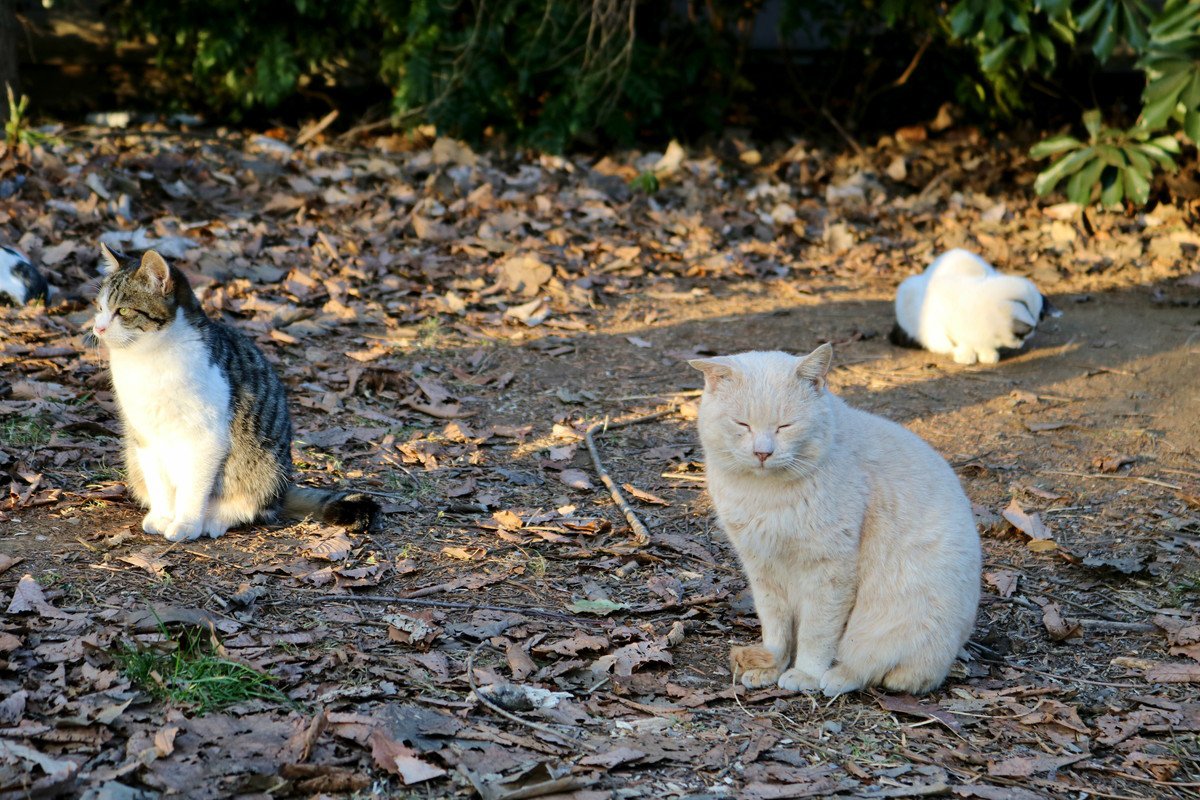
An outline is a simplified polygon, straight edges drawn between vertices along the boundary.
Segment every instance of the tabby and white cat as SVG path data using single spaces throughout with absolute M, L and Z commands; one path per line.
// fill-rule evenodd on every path
M 1029 279 L 1000 273 L 980 257 L 963 249 L 953 249 L 936 258 L 923 273 L 905 279 L 898 288 L 895 303 L 896 323 L 890 339 L 896 345 L 923 348 L 935 353 L 952 354 L 955 362 L 962 364 L 998 364 L 1001 349 L 1017 349 L 1023 346 L 1043 317 L 1060 315 Z
M 698 423 L 706 464 L 707 485 L 719 519 L 746 570 L 762 629 L 762 646 L 732 648 L 731 661 L 744 686 L 756 688 L 774 684 L 792 691 L 821 690 L 829 696 L 881 684 L 888 690 L 921 693 L 939 686 L 974 628 L 980 586 L 980 545 L 970 505 L 952 469 L 926 442 L 896 423 L 850 407 L 825 387 L 833 349 L 827 343 L 802 359 L 780 352 L 754 352 L 689 362 L 706 376 Z
M 185 276 L 151 249 L 139 261 L 123 261 L 101 244 L 103 277 L 89 343 L 103 342 L 108 349 L 112 380 L 123 425 L 124 454 L 130 492 L 148 511 L 142 522 L 143 531 L 177 541 L 219 536 L 236 525 L 273 520 L 279 512 L 296 519 L 311 515 L 332 524 L 369 525 L 379 507 L 363 494 L 299 487 L 292 483 L 291 424 L 282 383 L 259 349 L 241 333 L 205 315 Z

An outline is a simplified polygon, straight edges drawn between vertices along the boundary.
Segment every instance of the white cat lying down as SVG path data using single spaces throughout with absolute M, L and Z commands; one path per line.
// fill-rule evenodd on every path
M 999 360 L 1001 348 L 1020 349 L 1045 315 L 1058 316 L 1061 312 L 1050 305 L 1032 282 L 1026 278 L 1002 274 L 977 255 L 961 249 L 953 249 L 940 256 L 921 274 L 905 279 L 898 288 L 895 304 L 897 322 L 890 337 L 893 344 L 923 348 L 935 353 L 952 354 L 955 362 L 962 364 L 996 364 Z

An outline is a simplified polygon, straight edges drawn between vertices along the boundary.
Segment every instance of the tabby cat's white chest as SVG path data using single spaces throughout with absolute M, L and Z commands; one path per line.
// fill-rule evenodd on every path
M 123 417 L 142 438 L 150 439 L 185 434 L 190 431 L 223 432 L 229 430 L 231 386 L 221 371 L 210 359 L 207 348 L 196 330 L 187 324 L 180 313 L 175 322 L 157 334 L 145 337 L 131 347 L 113 349 L 109 355 L 114 388 Z

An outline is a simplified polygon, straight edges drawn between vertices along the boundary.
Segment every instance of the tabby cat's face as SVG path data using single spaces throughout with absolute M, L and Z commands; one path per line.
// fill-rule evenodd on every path
M 123 260 L 106 248 L 102 248 L 102 262 L 105 273 L 97 298 L 97 312 L 94 318 L 90 337 L 112 349 L 128 347 L 175 323 L 181 304 L 180 290 L 190 295 L 190 289 L 184 279 L 172 270 L 155 251 L 147 251 L 140 264 L 132 260 Z

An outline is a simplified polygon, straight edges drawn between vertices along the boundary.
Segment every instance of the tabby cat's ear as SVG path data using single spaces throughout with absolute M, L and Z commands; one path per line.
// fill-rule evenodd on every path
M 828 342 L 821 345 L 808 355 L 801 359 L 794 372 L 799 380 L 811 382 L 818 389 L 824 388 L 827 374 L 830 368 L 833 354 L 832 346 Z
M 100 243 L 101 265 L 101 271 L 106 275 L 110 274 L 120 269 L 120 261 L 108 247 L 107 245 L 102 242 Z
M 711 359 L 694 359 L 687 361 L 689 365 L 703 373 L 705 377 L 706 387 L 710 391 L 715 389 L 723 381 L 731 377 L 734 372 L 733 368 L 727 364 Z
M 173 282 L 168 264 L 159 253 L 153 250 L 148 250 L 143 255 L 139 269 L 150 281 L 153 286 L 164 296 L 170 294 L 173 289 Z

